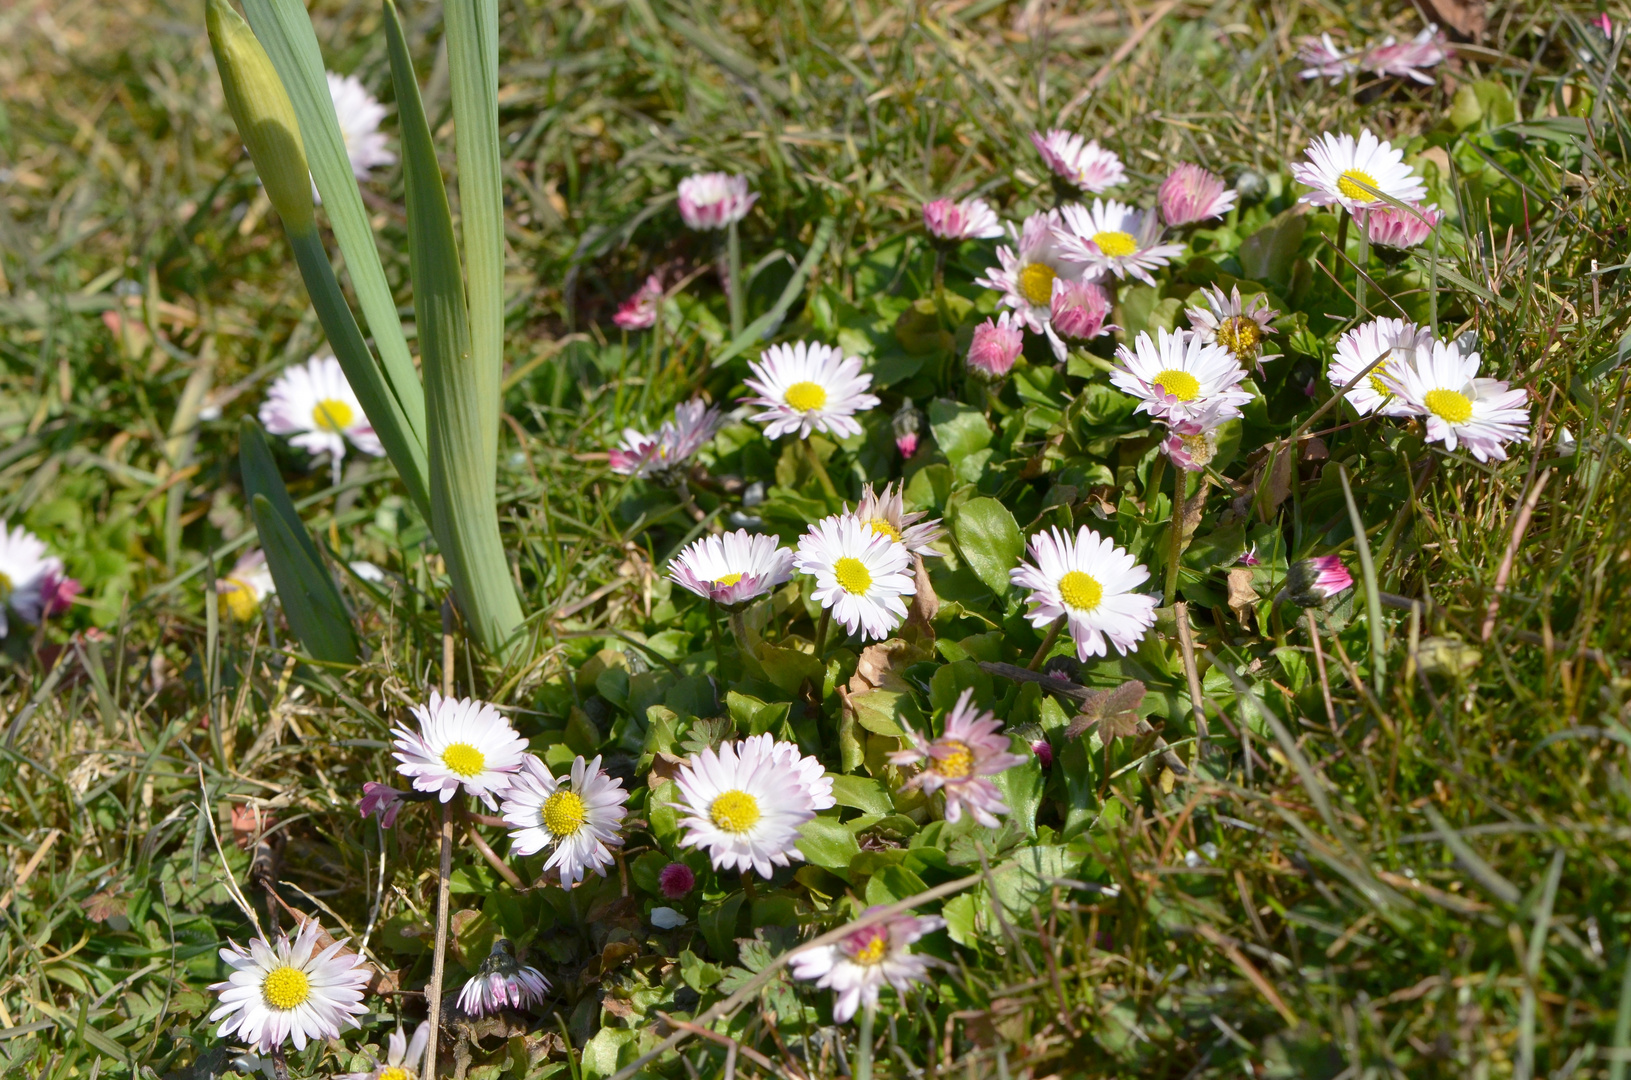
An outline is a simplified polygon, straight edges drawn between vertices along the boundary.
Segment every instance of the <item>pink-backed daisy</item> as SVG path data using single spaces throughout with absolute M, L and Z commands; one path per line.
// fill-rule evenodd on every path
M 1339 49 L 1333 42 L 1328 32 L 1318 38 L 1304 37 L 1299 44 L 1298 59 L 1308 65 L 1298 73 L 1301 79 L 1328 78 L 1333 85 L 1340 82 L 1358 70 L 1354 51 Z
M 927 515 L 923 512 L 906 513 L 904 509 L 904 485 L 897 485 L 892 482 L 876 493 L 870 482 L 864 486 L 862 497 L 853 513 L 855 518 L 874 533 L 885 536 L 904 545 L 909 552 L 924 556 L 939 556 L 943 554 L 929 546 L 945 534 L 940 519 L 923 520 Z
M 1372 244 L 1395 249 L 1409 249 L 1426 241 L 1443 217 L 1434 203 L 1426 206 L 1413 205 L 1406 209 L 1389 206 L 1381 206 L 1366 212 L 1363 223 Z
M 1013 585 L 1030 591 L 1027 617 L 1034 627 L 1045 627 L 1063 615 L 1077 648 L 1078 660 L 1086 661 L 1092 655 L 1108 655 L 1106 641 L 1123 655 L 1135 647 L 1155 621 L 1156 598 L 1132 591 L 1149 579 L 1149 573 L 1132 555 L 1084 525 L 1074 539 L 1056 527 L 1031 537 L 1028 560 L 1009 572 Z
M 639 478 L 655 474 L 665 474 L 685 464 L 693 454 L 712 438 L 720 423 L 720 411 L 699 398 L 677 405 L 672 420 L 665 420 L 654 435 L 647 435 L 633 428 L 624 429 L 622 446 L 609 451 L 609 466 L 614 472 Z
M 1071 235 L 1076 256 L 1088 266 L 1088 276 L 1112 274 L 1118 278 L 1133 278 L 1149 284 L 1155 283 L 1149 271 L 1163 267 L 1184 251 L 1183 244 L 1160 244 L 1161 225 L 1154 211 L 1142 211 L 1113 200 L 1107 201 L 1096 198 L 1089 208 L 1075 203 L 1060 210 L 1065 230 Z
M 997 248 L 998 266 L 990 268 L 974 283 L 1001 292 L 1003 304 L 1033 333 L 1047 335 L 1057 359 L 1065 359 L 1066 347 L 1051 325 L 1052 305 L 1056 279 L 1081 280 L 1088 260 L 1079 245 L 1064 233 L 1059 211 L 1051 210 L 1030 215 L 1013 237 L 1014 246 L 1003 245 Z
M 1269 307 L 1268 297 L 1260 292 L 1254 295 L 1249 303 L 1244 304 L 1237 284 L 1227 296 L 1220 287 L 1203 288 L 1195 294 L 1205 303 L 1205 307 L 1191 306 L 1186 312 L 1193 331 L 1206 343 L 1216 343 L 1227 349 L 1241 365 L 1255 365 L 1278 358 L 1281 354 L 1263 354 L 1261 350 L 1264 336 L 1274 332 L 1270 325 L 1280 312 Z
M 504 938 L 498 938 L 492 944 L 489 956 L 462 988 L 457 1001 L 458 1009 L 469 1017 L 479 1017 L 495 1013 L 506 1007 L 520 1009 L 527 1008 L 542 1001 L 550 989 L 549 981 L 535 968 L 522 963 L 514 956 L 510 942 Z
M 1330 555 L 1309 558 L 1295 562 L 1288 569 L 1286 583 L 1279 595 L 1302 607 L 1315 607 L 1353 586 L 1353 577 L 1338 556 Z
M 1215 402 L 1198 417 L 1176 421 L 1169 426 L 1169 434 L 1162 444 L 1162 448 L 1174 465 L 1187 472 L 1202 472 L 1216 455 L 1220 427 L 1230 419 L 1222 405 Z
M 1158 203 L 1162 218 L 1170 228 L 1221 217 L 1235 207 L 1239 193 L 1228 188 L 1222 178 L 1195 164 L 1183 163 L 1173 169 L 1162 183 L 1158 192 Z
M 692 175 L 681 181 L 677 190 L 677 203 L 682 218 L 688 227 L 698 230 L 723 229 L 745 217 L 758 198 L 757 193 L 750 193 L 747 179 L 743 176 L 713 172 Z
M 681 551 L 670 564 L 668 575 L 674 581 L 697 595 L 728 607 L 745 604 L 769 592 L 792 577 L 795 556 L 792 549 L 782 547 L 774 536 L 749 534 L 745 529 L 730 533 L 702 537 Z
M 1087 141 L 1080 135 L 1053 128 L 1045 134 L 1032 131 L 1030 139 L 1052 172 L 1073 186 L 1090 193 L 1100 193 L 1125 181 L 1125 169 L 1119 157 L 1113 152 L 1103 148 L 1095 141 Z
M 1435 79 L 1423 69 L 1434 67 L 1449 58 L 1449 54 L 1445 38 L 1436 25 L 1429 25 L 1410 40 L 1398 43 L 1392 35 L 1387 36 L 1381 44 L 1368 50 L 1360 61 L 1360 66 L 1379 75 L 1406 78 L 1423 85 L 1431 85 Z
M 664 289 L 661 277 L 654 273 L 614 312 L 613 321 L 620 329 L 633 331 L 647 329 L 656 324 Z
M 974 329 L 966 359 L 970 371 L 981 378 L 994 383 L 1006 377 L 1023 350 L 1023 323 L 1016 320 L 1013 313 L 1004 311 L 994 320 L 988 318 Z
M 912 952 L 909 947 L 920 938 L 945 926 L 943 917 L 898 914 L 851 933 L 836 943 L 795 953 L 790 961 L 794 977 L 836 992 L 832 1018 L 839 1024 L 850 1020 L 861 1005 L 876 1009 L 880 990 L 888 983 L 902 998 L 913 983 L 925 980 L 931 959 Z M 864 914 L 879 910 L 872 906 Z
M 939 239 L 953 241 L 996 238 L 1004 235 L 1004 229 L 996 214 L 984 199 L 972 198 L 960 202 L 944 198 L 925 203 L 922 208 L 923 221 L 929 233 Z
M 1336 392 L 1369 370 L 1346 394 L 1346 400 L 1362 416 L 1376 411 L 1389 416 L 1406 416 L 1411 414 L 1410 406 L 1395 393 L 1386 380 L 1389 369 L 1415 354 L 1418 348 L 1431 348 L 1431 330 L 1400 319 L 1380 318 L 1354 327 L 1339 337 L 1328 373 L 1330 384 Z
M 1051 304 L 1051 322 L 1053 330 L 1061 337 L 1079 340 L 1089 340 L 1106 334 L 1117 328 L 1108 322 L 1111 306 L 1110 296 L 1105 288 L 1095 282 L 1057 280 Z
M 996 816 L 1010 810 L 990 778 L 1026 761 L 1025 756 L 1011 752 L 1009 736 L 1001 733 L 1002 725 L 991 712 L 978 710 L 972 704 L 972 688 L 965 689 L 946 718 L 943 735 L 931 740 L 907 726 L 905 738 L 909 746 L 890 754 L 890 762 L 898 766 L 921 765 L 923 769 L 906 782 L 904 788 L 921 790 L 926 794 L 944 791 L 946 822 L 956 824 L 965 808 L 979 824 L 993 829 L 1000 824 Z

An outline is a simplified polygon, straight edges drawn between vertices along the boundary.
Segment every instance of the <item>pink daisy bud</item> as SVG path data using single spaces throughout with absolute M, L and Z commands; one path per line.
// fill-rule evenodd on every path
M 1240 565 L 1248 567 L 1256 567 L 1261 565 L 1261 561 L 1257 555 L 1254 545 L 1251 549 L 1247 550 L 1239 559 Z
M 988 319 L 975 329 L 967 357 L 968 366 L 978 376 L 994 381 L 1006 377 L 1023 348 L 1023 333 L 1019 324 L 1012 320 L 1009 312 L 1004 312 L 995 321 Z
M 1602 32 L 1603 35 L 1611 40 L 1613 36 L 1613 23 L 1608 13 L 1602 12 L 1596 19 L 1592 20 L 1590 24 Z
M 653 273 L 619 308 L 612 318 L 615 324 L 625 330 L 644 330 L 654 325 L 658 316 L 658 309 L 664 290 L 660 276 Z
M 925 226 L 931 235 L 941 239 L 955 241 L 974 238 L 986 239 L 1000 237 L 1005 233 L 995 213 L 983 199 L 974 198 L 958 202 L 948 199 L 939 199 L 924 204 L 922 210 Z
M 67 576 L 59 566 L 47 570 L 41 587 L 43 617 L 52 617 L 68 610 L 76 596 L 83 592 L 83 585 L 75 579 Z
M 659 875 L 659 888 L 665 898 L 672 900 L 682 899 L 691 892 L 695 885 L 695 875 L 689 866 L 678 862 L 671 862 L 664 867 Z
M 1435 205 L 1414 206 L 1410 211 L 1387 205 L 1367 212 L 1364 216 L 1368 236 L 1372 244 L 1392 248 L 1405 249 L 1417 246 L 1428 238 L 1443 216 Z
M 1031 742 L 1031 749 L 1043 769 L 1051 769 L 1053 764 L 1054 756 L 1051 745 L 1045 738 L 1037 738 Z
M 911 400 L 907 399 L 892 417 L 891 424 L 897 448 L 903 457 L 909 459 L 916 454 L 920 439 L 919 434 L 924 416 L 915 406 Z
M 1197 165 L 1184 163 L 1174 168 L 1160 186 L 1158 200 L 1162 218 L 1168 226 L 1174 227 L 1221 217 L 1235 206 L 1238 197 L 1237 192 L 1228 188 L 1222 178 Z
M 1110 307 L 1108 292 L 1101 286 L 1091 282 L 1067 282 L 1058 278 L 1051 302 L 1051 326 L 1062 337 L 1076 339 L 1092 339 L 1114 329 L 1106 323 Z
M 679 183 L 677 193 L 678 208 L 686 226 L 699 230 L 722 229 L 746 217 L 759 195 L 749 191 L 747 179 L 743 176 L 714 172 L 692 175 Z
M 387 828 L 392 827 L 402 807 L 405 793 L 382 783 L 372 782 L 365 782 L 363 786 L 364 794 L 358 805 L 361 817 L 377 816 L 382 827 Z
M 1353 586 L 1353 578 L 1338 556 L 1321 556 L 1298 561 L 1289 568 L 1285 587 L 1277 598 L 1284 598 L 1301 607 L 1313 607 Z
M 897 437 L 896 442 L 897 448 L 903 458 L 909 459 L 915 455 L 919 441 L 919 437 L 915 432 Z

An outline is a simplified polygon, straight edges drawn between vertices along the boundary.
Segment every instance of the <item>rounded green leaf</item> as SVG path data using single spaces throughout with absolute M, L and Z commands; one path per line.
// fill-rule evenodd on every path
M 1005 596 L 1009 586 L 1009 572 L 1019 561 L 1024 549 L 1024 540 L 1012 514 L 996 499 L 982 497 L 967 502 L 959 509 L 953 524 L 953 534 L 963 561 L 999 597 Z

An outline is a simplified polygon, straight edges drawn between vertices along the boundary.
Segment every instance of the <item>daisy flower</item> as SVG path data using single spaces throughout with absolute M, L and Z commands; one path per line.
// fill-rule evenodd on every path
M 1100 193 L 1125 181 L 1125 169 L 1119 157 L 1113 152 L 1103 148 L 1095 141 L 1086 141 L 1082 136 L 1053 128 L 1046 133 L 1031 132 L 1031 140 L 1047 165 L 1055 174 L 1075 187 L 1090 193 Z
M 902 597 L 916 594 L 915 576 L 907 547 L 886 535 L 875 531 L 850 514 L 825 517 L 800 539 L 795 568 L 817 578 L 813 596 L 850 634 L 860 632 L 864 640 L 882 640 L 907 617 L 907 606 Z
M 726 534 L 705 536 L 686 547 L 669 565 L 668 576 L 687 590 L 728 608 L 745 604 L 771 591 L 791 578 L 794 566 L 794 550 L 780 546 L 774 536 L 749 534 L 745 529 Z
M 649 328 L 656 323 L 664 290 L 661 277 L 653 273 L 614 313 L 613 321 L 620 329 L 635 331 Z
M 376 1062 L 373 1068 L 367 1071 L 339 1075 L 339 1080 L 416 1080 L 422 1066 L 430 1029 L 428 1021 L 418 1024 L 411 1039 L 399 1027 L 387 1036 L 387 1054 L 384 1062 Z
M 1001 312 L 996 320 L 988 319 L 974 329 L 966 359 L 969 369 L 976 375 L 990 382 L 995 382 L 1005 378 L 1023 350 L 1023 324 L 1019 323 L 1011 312 Z
M 613 860 L 611 849 L 624 845 L 620 830 L 629 793 L 601 768 L 600 755 L 586 764 L 582 754 L 574 758 L 569 783 L 556 779 L 540 759 L 528 753 L 506 791 L 500 812 L 511 827 L 512 852 L 527 857 L 549 847 L 554 849 L 542 868 L 546 871 L 558 868 L 562 887 L 570 889 L 591 869 L 603 877 Z
M 722 229 L 744 218 L 757 200 L 758 194 L 749 192 L 747 180 L 744 176 L 713 172 L 692 175 L 681 181 L 677 190 L 678 208 L 687 227 L 698 230 Z
M 1385 205 L 1366 212 L 1363 223 L 1371 244 L 1396 249 L 1407 249 L 1420 245 L 1429 237 L 1443 216 L 1434 203 L 1426 206 L 1413 206 L 1410 210 Z
M 760 740 L 776 762 L 788 771 L 792 782 L 801 787 L 809 798 L 811 810 L 820 811 L 836 806 L 833 781 L 819 759 L 810 755 L 803 755 L 795 743 L 774 741 L 767 732 L 743 741 L 744 748 L 756 740 Z
M 1056 527 L 1032 537 L 1029 546 L 1030 562 L 1023 562 L 1009 573 L 1013 585 L 1030 590 L 1028 620 L 1036 627 L 1044 627 L 1064 615 L 1081 662 L 1095 655 L 1108 655 L 1106 641 L 1123 655 L 1135 647 L 1155 621 L 1155 598 L 1131 591 L 1149 579 L 1149 571 L 1111 541 L 1083 525 L 1074 540 Z
M 726 742 L 717 750 L 705 749 L 679 768 L 675 777 L 681 800 L 674 804 L 685 832 L 681 846 L 708 849 L 715 870 L 754 869 L 766 880 L 774 874 L 774 866 L 789 866 L 791 860 L 804 858 L 796 846 L 800 827 L 816 815 L 801 770 L 772 744 L 760 739 L 741 743 Z
M 1361 213 L 1382 201 L 1367 186 L 1397 201 L 1416 202 L 1426 194 L 1422 181 L 1403 161 L 1403 151 L 1378 138 L 1368 129 L 1363 129 L 1357 140 L 1352 135 L 1324 133 L 1312 141 L 1304 152 L 1309 161 L 1290 165 L 1294 179 L 1313 189 L 1301 196 L 1300 201 L 1317 206 L 1340 205 L 1352 213 Z
M 1195 164 L 1183 163 L 1174 168 L 1162 183 L 1158 192 L 1158 203 L 1162 218 L 1170 228 L 1221 217 L 1235 207 L 1239 193 L 1228 188 L 1222 178 Z
M 328 453 L 337 474 L 348 442 L 363 453 L 372 456 L 383 456 L 384 449 L 368 420 L 339 363 L 332 355 L 311 357 L 306 363 L 286 368 L 273 383 L 258 411 L 260 422 L 271 433 L 291 436 L 289 442 L 313 454 Z
M 996 214 L 984 199 L 972 198 L 960 202 L 944 198 L 925 203 L 921 209 L 925 226 L 929 233 L 939 239 L 953 241 L 996 238 L 1004 235 L 1004 230 Z
M 435 794 L 446 804 L 461 787 L 492 809 L 497 809 L 496 795 L 505 792 L 523 761 L 528 745 L 492 705 L 469 698 L 444 698 L 433 689 L 427 705 L 410 708 L 421 729 L 416 735 L 405 727 L 394 728 L 394 756 L 399 761 L 398 772 L 411 779 L 414 790 Z
M 1183 244 L 1159 244 L 1161 224 L 1153 211 L 1141 211 L 1120 202 L 1095 199 L 1089 208 L 1074 203 L 1061 209 L 1065 229 L 1071 234 L 1079 256 L 1089 267 L 1089 276 L 1102 276 L 1110 272 L 1118 278 L 1131 277 L 1149 284 L 1155 284 L 1149 271 L 1166 266 L 1171 259 L 1183 254 Z
M 37 625 L 46 614 L 51 592 L 55 591 L 54 582 L 63 569 L 61 561 L 48 553 L 44 542 L 20 525 L 9 529 L 4 521 L 0 519 L 0 639 L 9 634 L 8 610 L 27 625 Z
M 1456 342 L 1433 341 L 1430 347 L 1419 347 L 1398 365 L 1390 365 L 1384 381 L 1400 395 L 1412 414 L 1424 417 L 1428 442 L 1442 442 L 1451 453 L 1461 444 L 1479 461 L 1506 460 L 1505 442 L 1526 440 L 1530 417 L 1526 389 L 1512 389 L 1506 381 L 1477 377 L 1481 359 L 1475 351 L 1463 356 Z
M 216 580 L 215 587 L 221 607 L 239 622 L 247 622 L 256 617 L 265 598 L 275 592 L 275 584 L 268 569 L 264 552 L 260 549 L 251 549 L 239 558 L 227 576 Z
M 853 932 L 834 944 L 798 952 L 790 961 L 794 977 L 836 992 L 833 1013 L 834 1022 L 843 1023 L 851 1019 L 863 1003 L 870 1009 L 876 1008 L 881 987 L 887 983 L 903 998 L 909 986 L 926 978 L 931 960 L 909 950 L 919 938 L 945 927 L 945 920 L 938 916 L 917 916 L 899 914 Z M 880 910 L 876 905 L 867 909 L 864 915 Z
M 1315 607 L 1353 586 L 1353 577 L 1338 556 L 1331 555 L 1299 560 L 1288 568 L 1285 586 L 1277 597 L 1287 599 L 1301 607 Z
M 1381 76 L 1406 78 L 1423 85 L 1431 85 L 1435 79 L 1423 70 L 1437 65 L 1449 58 L 1444 36 L 1436 25 L 1429 25 L 1410 40 L 1400 43 L 1390 34 L 1381 44 L 1370 49 L 1359 62 L 1361 67 Z
M 1026 761 L 1026 756 L 1010 752 L 1010 737 L 1001 733 L 1002 723 L 990 712 L 983 712 L 972 707 L 972 687 L 964 690 L 946 719 L 942 736 L 931 740 L 907 726 L 905 736 L 909 746 L 890 754 L 890 762 L 896 766 L 923 765 L 923 769 L 906 782 L 903 788 L 922 790 L 926 796 L 943 790 L 945 798 L 944 820 L 953 825 L 959 821 L 965 807 L 978 823 L 991 829 L 999 826 L 997 815 L 1010 811 L 990 778 Z
M 1369 368 L 1369 373 L 1347 391 L 1346 399 L 1361 416 L 1377 411 L 1386 416 L 1408 416 L 1412 410 L 1390 387 L 1385 377 L 1391 368 L 1414 355 L 1418 348 L 1431 347 L 1431 330 L 1400 319 L 1380 318 L 1351 329 L 1339 337 L 1328 375 L 1332 387 L 1337 392 Z
M 1215 401 L 1201 416 L 1176 422 L 1170 425 L 1168 437 L 1163 441 L 1162 449 L 1177 467 L 1187 472 L 1202 472 L 1216 455 L 1219 429 L 1230 417 L 1224 415 L 1225 408 Z
M 1241 364 L 1258 364 L 1279 358 L 1280 354 L 1259 354 L 1264 336 L 1275 332 L 1269 325 L 1280 313 L 1269 307 L 1268 297 L 1261 293 L 1255 294 L 1249 304 L 1243 304 L 1238 285 L 1226 296 L 1220 287 L 1205 287 L 1196 294 L 1205 302 L 1206 307 L 1191 307 L 1186 312 L 1192 329 L 1203 342 L 1221 345 Z
M 1106 288 L 1094 282 L 1056 280 L 1051 305 L 1051 326 L 1060 337 L 1087 340 L 1101 336 L 1117 328 L 1107 322 L 1110 311 L 1110 298 Z
M 1057 358 L 1063 360 L 1066 354 L 1065 344 L 1051 326 L 1052 305 L 1056 279 L 1081 280 L 1086 266 L 1086 257 L 1064 232 L 1059 211 L 1050 210 L 1029 216 L 1017 232 L 1010 226 L 1014 246 L 1002 245 L 996 250 L 999 266 L 990 268 L 974 283 L 1002 293 L 1002 304 L 1013 310 L 1013 317 L 1033 333 L 1047 335 Z
M 361 1001 L 371 973 L 359 954 L 342 952 L 345 940 L 315 951 L 321 930 L 316 919 L 306 919 L 293 940 L 281 932 L 273 943 L 262 937 L 251 938 L 247 949 L 232 942 L 218 954 L 231 971 L 227 979 L 208 987 L 218 995 L 220 1005 L 210 1014 L 209 1021 L 223 1020 L 216 1034 L 221 1038 L 235 1034 L 258 1051 L 269 1051 L 291 1040 L 298 1051 L 304 1049 L 309 1041 L 338 1038 L 343 1026 L 360 1027 L 355 1017 L 368 1011 Z
M 1309 66 L 1299 72 L 1300 78 L 1307 80 L 1326 77 L 1334 85 L 1358 70 L 1354 51 L 1338 49 L 1327 32 L 1318 38 L 1306 37 L 1301 40 L 1298 52 L 1298 59 Z
M 368 91 L 355 75 L 342 76 L 326 71 L 328 85 L 345 148 L 355 176 L 358 180 L 367 180 L 373 167 L 394 164 L 398 157 L 387 148 L 387 138 L 379 129 L 387 110 Z
M 873 532 L 903 544 L 910 553 L 926 556 L 941 556 L 939 552 L 928 546 L 945 535 L 940 519 L 922 521 L 927 515 L 923 512 L 905 513 L 903 502 L 904 485 L 890 483 L 879 493 L 875 494 L 871 483 L 864 486 L 862 498 L 853 513 L 854 517 Z
M 550 988 L 550 983 L 538 970 L 517 960 L 507 939 L 499 938 L 494 941 L 489 955 L 475 974 L 462 987 L 457 1002 L 459 1010 L 469 1017 L 479 1017 L 495 1013 L 506 1007 L 520 1009 L 527 1008 L 542 1001 Z
M 713 437 L 720 423 L 720 411 L 698 398 L 676 406 L 674 417 L 663 422 L 655 435 L 647 435 L 633 428 L 624 429 L 622 446 L 609 452 L 609 465 L 613 472 L 640 478 L 678 468 Z
M 750 417 L 755 422 L 765 424 L 765 436 L 773 440 L 792 433 L 805 440 L 814 430 L 842 437 L 857 435 L 862 431 L 853 414 L 876 408 L 880 399 L 868 392 L 873 378 L 861 372 L 861 359 L 844 356 L 839 348 L 801 341 L 791 344 L 772 345 L 763 352 L 759 361 L 748 364 L 754 376 L 744 383 L 759 396 L 743 398 L 745 403 L 762 406 L 766 410 Z
M 1240 386 L 1247 373 L 1224 346 L 1206 342 L 1194 331 L 1158 329 L 1156 339 L 1141 331 L 1130 350 L 1125 344 L 1118 347 L 1117 358 L 1121 364 L 1110 373 L 1110 382 L 1124 392 L 1142 399 L 1137 409 L 1170 423 L 1198 419 L 1215 403 L 1224 410 L 1223 420 L 1238 415 L 1238 407 L 1251 400 L 1252 394 Z

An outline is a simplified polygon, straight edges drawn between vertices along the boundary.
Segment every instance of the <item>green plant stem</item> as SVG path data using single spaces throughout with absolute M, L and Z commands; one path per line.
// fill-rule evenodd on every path
M 425 1053 L 423 1076 L 435 1077 L 437 1048 L 442 1012 L 442 981 L 444 976 L 448 928 L 453 828 L 453 803 L 460 797 L 456 794 L 452 800 L 442 804 L 437 919 L 432 971 L 425 992 L 428 1009 L 429 1035 Z
M 1051 650 L 1067 620 L 1067 616 L 1061 615 L 1050 625 L 1041 644 L 1035 653 L 1029 665 L 1027 670 L 1038 671 Z
M 716 671 L 722 679 L 724 666 L 722 641 L 719 626 L 719 615 L 717 602 L 710 598 L 709 605 L 709 622 L 716 660 Z
M 727 226 L 727 286 L 731 334 L 733 341 L 742 333 L 744 322 L 745 299 L 742 285 L 740 243 L 737 223 L 733 221 Z
M 754 637 L 750 635 L 746 625 L 745 612 L 741 610 L 731 610 L 728 615 L 728 620 L 739 651 L 746 656 L 757 658 L 757 646 Z
M 1359 249 L 1356 267 L 1355 293 L 1357 310 L 1362 317 L 1368 315 L 1367 281 L 1370 252 L 1370 243 L 1368 226 L 1365 222 L 1356 221 Z
M 864 1004 L 860 1021 L 853 1074 L 854 1080 L 872 1080 L 872 1057 L 876 1006 L 869 1002 Z
M 839 501 L 840 498 L 832 481 L 812 442 L 808 439 L 801 439 L 805 454 L 813 472 L 825 495 L 834 502 Z
M 824 608 L 818 620 L 815 643 L 815 655 L 819 660 L 824 654 L 831 617 L 831 608 Z
M 1366 595 L 1367 620 L 1369 624 L 1373 687 L 1376 696 L 1380 701 L 1385 683 L 1385 638 L 1377 576 L 1365 528 L 1352 493 L 1346 469 L 1339 465 L 1338 473 L 1345 498 L 1361 567 L 1362 580 Z
M 1184 520 L 1186 511 L 1188 475 L 1184 469 L 1175 466 L 1173 470 L 1175 480 L 1168 562 L 1163 597 L 1163 606 L 1170 607 L 1175 600 L 1180 558 L 1183 545 Z

